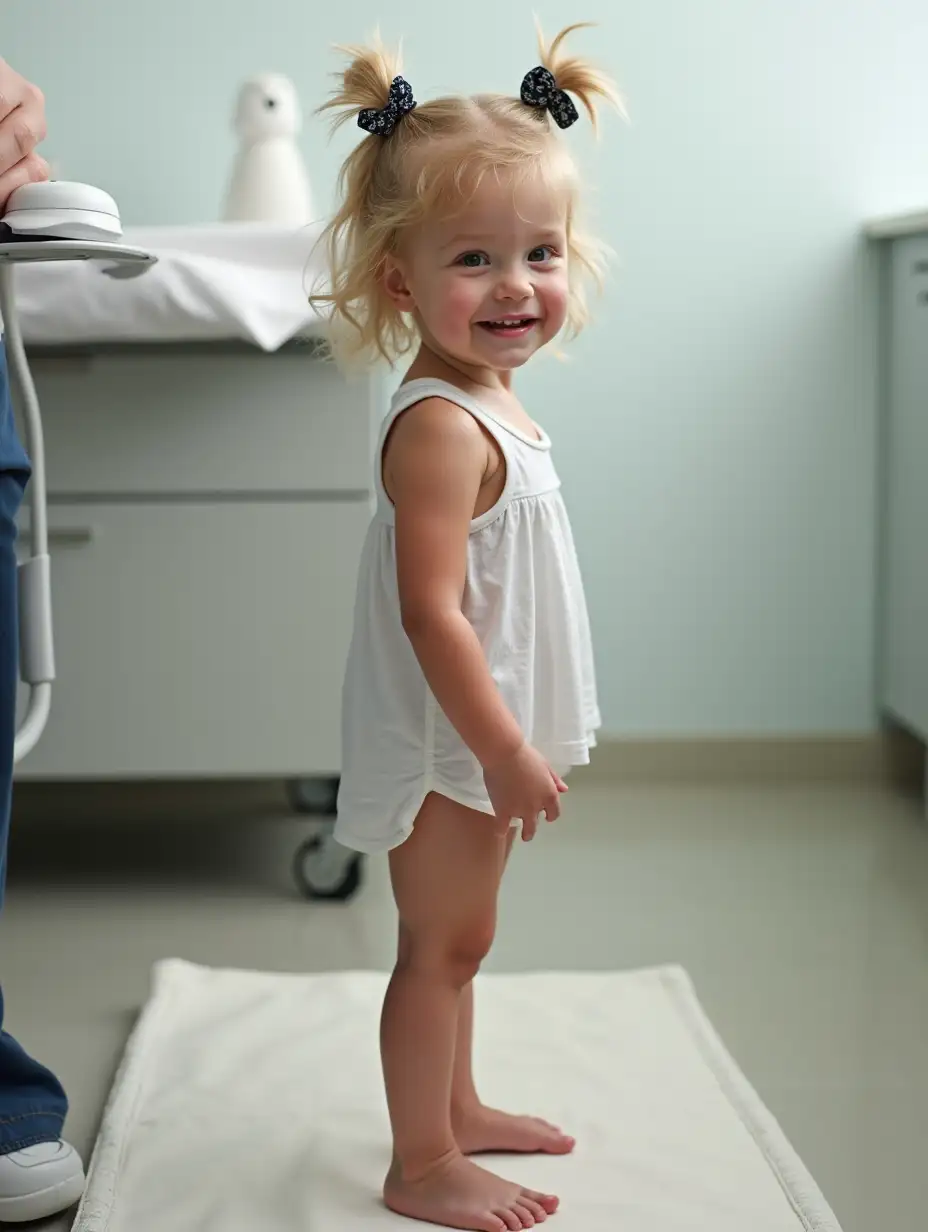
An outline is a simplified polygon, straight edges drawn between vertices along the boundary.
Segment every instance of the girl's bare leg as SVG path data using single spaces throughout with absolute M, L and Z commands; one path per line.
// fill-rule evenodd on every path
M 473 1072 L 474 994 L 473 983 L 469 982 L 462 991 L 459 1003 L 451 1099 L 452 1127 L 458 1147 L 465 1154 L 496 1152 L 567 1154 L 574 1150 L 575 1140 L 547 1122 L 533 1117 L 512 1115 L 484 1106 L 476 1090 Z M 501 852 L 498 881 L 500 881 L 513 844 L 515 831 L 511 828 Z
M 394 1158 L 383 1189 L 388 1207 L 409 1217 L 473 1232 L 501 1232 L 532 1227 L 557 1209 L 557 1199 L 525 1189 L 477 1166 L 463 1155 L 455 1139 L 451 1119 L 451 1099 L 458 1017 L 462 991 L 471 981 L 490 946 L 495 928 L 497 893 L 507 834 L 494 820 L 431 794 L 421 809 L 413 834 L 390 858 L 391 876 L 400 919 L 400 944 L 397 962 L 384 1004 L 381 1033 L 384 1074 L 394 1141 Z

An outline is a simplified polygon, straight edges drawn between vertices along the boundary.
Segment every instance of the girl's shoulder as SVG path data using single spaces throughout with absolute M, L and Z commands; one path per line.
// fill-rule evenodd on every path
M 428 394 L 411 400 L 395 402 L 388 419 L 384 447 L 393 449 L 406 446 L 441 449 L 459 447 L 473 441 L 483 439 L 484 435 L 480 424 L 471 412 L 460 405 L 438 394 Z
M 398 488 L 444 487 L 450 489 L 480 487 L 498 472 L 501 462 L 496 446 L 481 422 L 459 404 L 438 394 L 427 394 L 407 401 L 394 402 L 394 413 L 385 426 L 381 456 L 381 470 L 386 491 L 391 500 L 395 500 Z
M 420 377 L 406 380 L 394 392 L 387 421 L 388 425 L 406 420 L 423 425 L 424 432 L 430 429 L 437 435 L 461 433 L 480 434 L 485 430 L 488 419 L 492 419 L 482 401 L 476 394 L 452 384 L 446 380 L 432 377 Z

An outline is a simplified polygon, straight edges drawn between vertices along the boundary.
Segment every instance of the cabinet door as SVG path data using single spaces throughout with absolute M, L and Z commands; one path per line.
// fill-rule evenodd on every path
M 82 505 L 53 506 L 50 518 L 57 673 L 48 728 L 34 753 L 18 768 L 21 778 L 117 778 L 275 776 L 337 772 L 339 765 L 340 690 L 351 624 L 358 556 L 370 515 L 365 503 L 270 503 Z
M 889 372 L 890 389 L 887 458 L 883 702 L 887 709 L 918 734 L 928 738 L 928 236 L 897 240 L 893 247 Z

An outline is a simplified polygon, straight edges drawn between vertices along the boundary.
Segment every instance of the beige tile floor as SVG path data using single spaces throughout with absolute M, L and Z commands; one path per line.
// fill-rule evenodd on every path
M 928 830 L 918 801 L 874 789 L 618 789 L 578 783 L 566 819 L 515 860 L 507 881 L 493 969 L 619 968 L 675 961 L 687 967 L 715 1024 L 815 1175 L 848 1232 L 922 1232 L 928 1224 Z M 59 822 L 35 821 L 19 810 L 0 954 L 11 1030 L 60 1073 L 73 1100 L 69 1136 L 88 1152 L 122 1046 L 146 992 L 150 965 L 168 954 L 210 964 L 300 970 L 388 966 L 393 942 L 389 890 L 382 862 L 370 862 L 365 890 L 349 907 L 310 905 L 294 896 L 289 863 L 306 826 L 271 806 L 253 811 L 201 793 L 197 809 L 137 794 L 125 803 L 58 808 Z

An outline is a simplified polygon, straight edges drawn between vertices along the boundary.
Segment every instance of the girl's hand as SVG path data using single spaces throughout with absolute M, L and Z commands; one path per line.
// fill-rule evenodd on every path
M 549 822 L 555 822 L 560 816 L 559 796 L 568 790 L 566 785 L 545 760 L 531 745 L 525 742 L 516 753 L 500 762 L 484 768 L 484 780 L 497 817 L 508 824 L 514 819 L 522 820 L 522 841 L 529 841 L 535 836 L 539 818 L 543 813 Z

